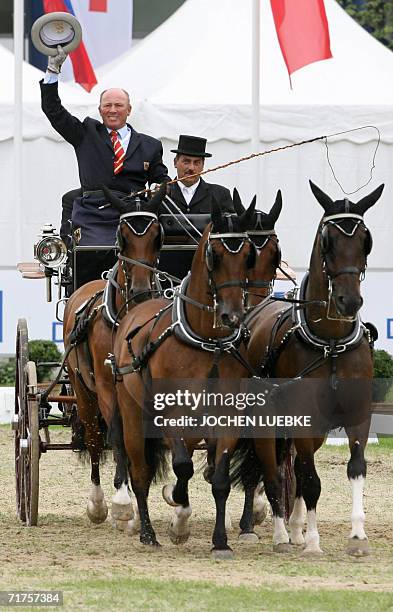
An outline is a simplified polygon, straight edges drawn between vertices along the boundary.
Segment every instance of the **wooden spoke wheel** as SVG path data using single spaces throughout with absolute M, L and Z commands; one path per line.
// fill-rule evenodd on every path
M 16 511 L 18 518 L 24 522 L 26 521 L 24 487 L 24 468 L 23 464 L 24 458 L 21 447 L 24 443 L 26 436 L 25 426 L 27 411 L 28 413 L 26 390 L 27 392 L 26 369 L 28 361 L 28 333 L 27 324 L 25 319 L 19 319 L 17 327 L 16 342 L 16 365 L 15 388 L 15 405 L 13 422 L 15 453 L 15 474 L 16 496 Z
M 36 367 L 34 362 L 29 361 L 26 367 L 27 389 L 27 403 L 28 409 L 26 417 L 27 448 L 25 453 L 23 462 L 24 470 L 23 480 L 24 486 L 25 512 L 27 525 L 36 527 L 38 518 L 39 482 L 40 437 L 39 434 L 39 403 L 37 397 L 38 392 Z

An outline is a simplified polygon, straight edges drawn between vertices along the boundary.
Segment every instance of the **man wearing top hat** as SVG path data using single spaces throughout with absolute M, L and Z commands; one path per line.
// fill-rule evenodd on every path
M 99 111 L 102 122 L 88 117 L 81 121 L 72 115 L 62 106 L 58 91 L 58 75 L 67 55 L 59 44 L 57 55 L 49 57 L 46 75 L 40 83 L 41 87 L 42 108 L 55 130 L 74 147 L 77 158 L 82 196 L 75 200 L 72 213 L 73 226 L 78 229 L 75 234 L 81 246 L 100 245 L 107 246 L 114 245 L 119 214 L 113 207 L 99 208 L 107 202 L 101 189 L 104 184 L 117 195 L 124 198 L 132 192 L 142 190 L 148 185 L 170 180 L 167 169 L 162 160 L 163 151 L 161 142 L 153 137 L 139 133 L 126 122 L 131 112 L 131 107 L 128 93 L 121 89 L 110 89 L 103 92 L 100 98 Z M 78 271 L 79 276 L 78 285 L 99 277 L 102 271 L 112 266 L 115 259 L 112 251 L 102 251 L 97 253 L 83 253 L 84 262 Z
M 194 214 L 205 213 L 210 213 L 213 199 L 221 206 L 224 211 L 233 212 L 231 195 L 228 189 L 220 185 L 206 182 L 198 174 L 204 170 L 204 163 L 206 158 L 212 157 L 211 153 L 206 152 L 206 139 L 194 136 L 184 135 L 180 135 L 177 148 L 170 151 L 176 154 L 174 161 L 174 165 L 177 171 L 177 177 L 180 181 L 169 186 L 169 196 L 178 206 L 182 212 Z
M 203 171 L 205 159 L 211 157 L 211 153 L 206 152 L 206 139 L 194 136 L 180 135 L 177 148 L 170 151 L 176 154 L 174 163 L 179 181 L 168 186 L 168 196 L 161 208 L 161 212 L 168 213 L 168 209 L 178 215 L 177 207 L 183 214 L 210 214 L 213 200 L 217 202 L 224 212 L 234 212 L 232 200 L 230 192 L 227 188 L 220 185 L 206 182 L 198 175 Z M 161 251 L 159 268 L 181 278 L 185 277 L 191 267 L 194 251 L 182 251 L 180 256 L 177 252 Z

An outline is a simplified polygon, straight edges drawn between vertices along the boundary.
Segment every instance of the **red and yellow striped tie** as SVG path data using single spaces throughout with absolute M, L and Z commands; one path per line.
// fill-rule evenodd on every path
M 114 174 L 117 175 L 122 170 L 124 162 L 125 153 L 123 148 L 118 137 L 117 131 L 112 130 L 111 133 L 111 140 L 113 147 L 115 156 L 114 161 Z

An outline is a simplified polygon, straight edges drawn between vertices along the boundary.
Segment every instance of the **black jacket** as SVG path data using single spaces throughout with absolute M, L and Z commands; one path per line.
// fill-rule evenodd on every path
M 226 188 L 220 185 L 207 183 L 201 178 L 200 182 L 188 206 L 177 183 L 170 185 L 169 197 L 174 201 L 183 213 L 195 214 L 210 213 L 213 200 L 217 202 L 223 211 L 228 212 L 234 212 L 230 191 Z M 159 268 L 179 278 L 183 278 L 191 268 L 194 251 L 178 251 L 161 251 Z M 167 198 L 166 203 L 171 210 L 178 214 Z M 163 205 L 159 211 L 168 213 L 168 211 Z
M 147 135 L 139 133 L 132 129 L 130 141 L 127 150 L 122 171 L 116 177 L 113 172 L 114 153 L 109 133 L 103 123 L 88 117 L 82 122 L 77 118 L 71 115 L 62 105 L 58 93 L 58 83 L 46 84 L 40 81 L 41 89 L 42 109 L 56 131 L 68 142 L 74 147 L 78 162 L 80 181 L 83 190 L 98 190 L 104 184 L 111 189 L 126 193 L 136 190 L 144 189 L 146 183 L 160 183 L 165 180 L 169 180 L 168 171 L 162 160 L 162 145 L 160 141 Z
M 193 197 L 188 206 L 187 205 L 180 188 L 177 183 L 169 186 L 169 197 L 178 205 L 182 212 L 194 214 L 206 213 L 210 213 L 213 199 L 221 206 L 222 210 L 229 212 L 233 212 L 233 207 L 231 195 L 229 190 L 221 185 L 208 183 L 201 178 Z M 168 201 L 169 208 L 173 208 Z

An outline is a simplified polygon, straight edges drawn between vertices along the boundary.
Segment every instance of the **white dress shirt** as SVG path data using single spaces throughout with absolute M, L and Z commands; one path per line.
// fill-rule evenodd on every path
M 198 181 L 189 187 L 183 184 L 182 180 L 178 182 L 179 187 L 185 200 L 187 204 L 188 207 L 190 203 L 200 182 L 199 178 Z
M 126 152 L 128 147 L 132 132 L 131 127 L 126 124 L 121 128 L 117 130 L 116 131 L 124 152 Z M 111 134 L 112 130 L 111 128 L 107 128 L 109 134 Z

